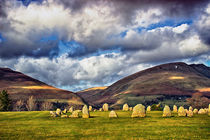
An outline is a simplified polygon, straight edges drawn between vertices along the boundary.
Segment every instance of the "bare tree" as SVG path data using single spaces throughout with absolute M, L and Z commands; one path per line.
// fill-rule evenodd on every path
M 54 105 L 50 102 L 44 101 L 46 102 L 43 102 L 41 106 L 41 110 L 51 110 L 53 106 Z
M 28 111 L 32 111 L 36 110 L 36 101 L 33 96 L 30 96 L 27 102 L 26 108 L 27 106 Z
M 20 100 L 16 102 L 15 107 L 15 108 L 17 111 L 21 111 L 21 109 L 24 105 L 24 101 L 22 100 Z
M 210 100 L 208 98 L 204 97 L 203 97 L 202 93 L 194 93 L 191 98 L 188 98 L 186 99 L 188 104 L 192 106 L 194 108 L 200 109 L 201 108 L 207 108 L 210 102 Z

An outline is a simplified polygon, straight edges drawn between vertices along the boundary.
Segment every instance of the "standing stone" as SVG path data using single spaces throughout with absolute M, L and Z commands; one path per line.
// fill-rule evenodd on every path
M 146 115 L 145 106 L 144 106 L 141 104 L 137 104 L 133 109 L 133 111 L 131 117 L 145 117 Z
M 79 114 L 78 111 L 73 111 L 71 115 L 68 117 L 75 118 L 79 118 Z
M 187 111 L 189 110 L 185 109 L 186 114 L 189 112 Z
M 184 108 L 185 107 L 180 106 L 178 110 L 178 116 L 186 116 L 186 112 Z
M 103 111 L 108 111 L 109 109 L 109 107 L 107 103 L 105 103 L 102 108 L 103 108 Z
M 133 109 L 133 107 L 129 107 L 129 111 L 132 111 Z
M 57 108 L 56 113 L 59 117 L 60 116 L 62 111 L 60 110 L 62 109 Z
M 151 106 L 148 106 L 147 109 L 147 111 L 151 111 Z
M 69 108 L 69 112 L 72 113 L 74 110 L 73 106 Z
M 129 107 L 128 104 L 124 104 L 123 107 L 123 111 L 129 111 Z
M 205 110 L 202 108 L 198 111 L 198 114 L 206 114 Z
M 198 109 L 195 108 L 193 111 L 194 114 L 197 114 L 198 113 Z
M 67 112 L 66 108 L 65 110 L 64 108 L 63 113 L 66 114 Z
M 192 105 L 191 107 L 190 105 L 189 110 L 193 111 Z
M 109 114 L 109 118 L 117 118 L 118 116 L 114 110 L 112 110 Z
M 92 109 L 92 106 L 89 106 L 89 110 L 91 113 Z
M 165 105 L 163 112 L 163 117 L 171 117 L 171 111 L 169 106 L 167 105 Z
M 101 113 L 102 109 L 102 108 L 100 108 L 99 110 Z
M 89 118 L 90 117 L 87 105 L 84 105 L 82 109 L 82 117 L 85 118 Z
M 177 111 L 177 106 L 175 104 L 173 107 L 173 112 L 176 112 L 177 114 L 178 109 Z
M 188 118 L 189 117 L 193 117 L 193 111 L 191 110 L 190 109 L 187 113 Z
M 57 117 L 57 114 L 55 112 L 51 111 L 50 112 L 51 116 L 53 117 Z

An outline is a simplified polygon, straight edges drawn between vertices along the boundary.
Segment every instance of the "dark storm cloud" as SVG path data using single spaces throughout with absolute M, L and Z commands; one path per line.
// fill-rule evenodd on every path
M 164 14 L 169 17 L 172 18 L 178 18 L 176 19 L 183 18 L 188 18 L 191 16 L 195 16 L 193 15 L 198 14 L 203 11 L 205 6 L 208 4 L 209 0 L 70 0 L 72 1 L 66 0 L 55 0 L 59 3 L 63 4 L 65 6 L 64 7 L 72 9 L 74 11 L 78 11 L 82 9 L 83 9 L 83 7 L 94 5 L 98 5 L 100 3 L 111 6 L 113 10 L 113 14 L 117 16 L 121 16 L 124 24 L 127 24 L 132 21 L 133 16 L 134 16 L 136 11 L 140 9 L 146 11 L 150 8 L 160 8 L 162 9 Z

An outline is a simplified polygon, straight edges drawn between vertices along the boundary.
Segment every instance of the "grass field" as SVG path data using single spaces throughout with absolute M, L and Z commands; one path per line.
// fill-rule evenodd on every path
M 78 118 L 51 118 L 48 111 L 35 111 L 33 112 L 0 112 L 0 139 L 18 139 L 22 140 L 41 139 L 115 139 L 113 140 L 120 139 L 118 140 L 129 139 L 178 139 L 187 140 L 192 139 L 196 140 L 201 139 L 210 139 L 210 118 L 206 115 L 196 115 L 192 118 L 182 117 L 177 117 L 177 114 L 173 114 L 173 117 L 169 118 L 162 118 L 162 111 L 153 111 L 147 114 L 147 118 L 130 118 L 132 112 L 117 111 L 119 118 L 108 118 L 109 112 L 92 112 L 89 114 L 93 117 L 88 119 Z

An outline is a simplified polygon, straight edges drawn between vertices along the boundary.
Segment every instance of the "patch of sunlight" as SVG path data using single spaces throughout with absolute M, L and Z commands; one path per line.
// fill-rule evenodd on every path
M 97 90 L 103 90 L 107 88 L 107 86 L 103 86 L 105 87 L 97 87 L 89 88 L 82 91 L 84 91 Z
M 199 92 L 210 92 L 210 88 L 202 88 L 197 90 L 199 90 Z
M 168 78 L 171 80 L 178 80 L 185 79 L 185 77 L 179 76 L 172 76 Z
M 55 91 L 56 88 L 48 86 L 24 86 L 19 88 L 28 89 L 54 89 Z

